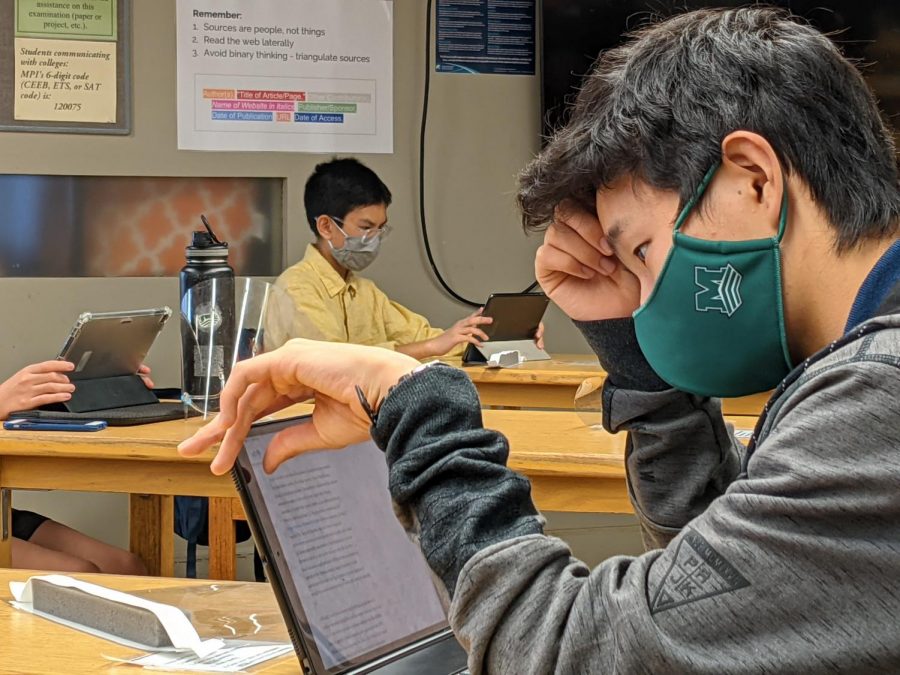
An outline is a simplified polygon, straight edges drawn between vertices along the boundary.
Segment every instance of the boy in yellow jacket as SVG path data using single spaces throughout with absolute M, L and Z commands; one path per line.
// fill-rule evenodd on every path
M 446 330 L 432 327 L 426 318 L 393 301 L 370 280 L 356 274 L 372 263 L 390 230 L 387 220 L 387 210 L 392 198 L 390 191 L 373 171 L 354 158 L 342 158 L 319 164 L 305 185 L 304 204 L 309 224 L 316 238 L 307 248 L 303 259 L 283 272 L 274 285 L 291 299 L 295 312 L 291 327 L 283 330 L 267 326 L 266 349 L 270 350 L 295 337 L 386 347 L 420 359 L 451 354 L 460 355 L 466 344 L 478 345 L 489 338 L 480 327 L 492 321 L 479 310 L 465 317 Z M 542 326 L 536 341 L 542 347 Z

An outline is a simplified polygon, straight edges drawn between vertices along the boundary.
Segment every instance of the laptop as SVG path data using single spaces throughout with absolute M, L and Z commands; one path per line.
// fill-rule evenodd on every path
M 449 629 L 445 607 L 424 557 L 396 519 L 387 486 L 388 476 L 384 455 L 371 441 L 341 449 L 302 454 L 284 463 L 270 476 L 261 469 L 265 452 L 275 433 L 306 420 L 308 416 L 257 424 L 251 429 L 232 472 L 255 540 L 303 670 L 308 675 L 454 675 L 466 672 L 466 654 Z

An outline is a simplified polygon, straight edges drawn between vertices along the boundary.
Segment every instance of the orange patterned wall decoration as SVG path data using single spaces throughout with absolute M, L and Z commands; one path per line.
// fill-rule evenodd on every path
M 281 272 L 282 179 L 263 178 L 63 177 L 23 176 L 0 176 L 0 203 L 7 195 L 19 205 L 13 212 L 0 213 L 0 237 L 17 231 L 20 236 L 0 256 L 0 272 L 7 276 L 175 276 L 184 263 L 184 251 L 194 229 L 202 229 L 200 214 L 205 214 L 221 240 L 229 241 L 230 263 L 239 275 L 272 275 Z M 50 241 L 66 242 L 65 247 L 47 246 Z

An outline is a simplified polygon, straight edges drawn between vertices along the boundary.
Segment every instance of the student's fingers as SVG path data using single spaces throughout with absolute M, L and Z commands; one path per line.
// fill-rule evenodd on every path
M 67 400 L 71 399 L 71 394 L 67 392 L 60 392 L 58 393 L 51 393 L 34 396 L 29 400 L 26 406 L 29 409 L 33 409 L 45 405 L 67 401 Z
M 177 447 L 177 452 L 183 456 L 194 456 L 201 453 L 216 444 L 222 441 L 231 423 L 222 413 L 220 409 L 219 414 L 210 422 L 199 429 L 189 438 L 181 442 Z M 220 396 L 220 408 L 222 404 L 222 396 Z M 231 381 L 229 378 L 229 385 Z
M 69 378 L 64 374 L 56 372 L 43 372 L 41 373 L 27 373 L 22 379 L 23 383 L 30 386 L 38 386 L 47 383 L 52 383 L 65 385 L 70 383 Z
M 269 410 L 273 402 L 281 398 L 269 382 L 257 382 L 248 387 L 238 403 L 237 416 L 233 426 L 244 425 L 248 426 L 258 419 L 260 415 Z
M 210 467 L 213 474 L 220 475 L 230 470 L 240 450 L 253 422 L 258 418 L 261 413 L 267 410 L 274 400 L 279 398 L 268 383 L 253 383 L 247 389 L 238 402 L 235 419 L 226 431 L 218 451 Z
M 480 315 L 480 313 L 474 313 L 458 321 L 456 325 L 460 327 L 465 327 L 481 325 L 487 325 L 493 323 L 493 318 Z
M 314 390 L 307 388 L 300 388 L 287 395 L 280 396 L 269 404 L 259 415 L 257 419 L 261 419 L 296 403 L 313 399 L 315 393 Z
M 316 398 L 316 408 L 310 420 L 294 426 L 279 433 L 270 444 L 264 459 L 264 467 L 267 472 L 271 473 L 285 461 L 299 454 L 309 451 L 341 448 L 351 444 L 358 443 L 370 437 L 370 421 L 358 401 L 354 399 L 349 405 L 324 394 L 318 394 Z
M 326 446 L 312 418 L 280 432 L 274 437 L 267 448 L 263 463 L 264 469 L 267 473 L 272 473 L 285 461 L 306 451 L 322 449 Z
M 63 360 L 50 360 L 30 365 L 23 370 L 29 373 L 35 374 L 46 373 L 54 373 L 71 372 L 76 367 L 73 363 Z
M 604 274 L 610 274 L 614 268 L 614 261 L 607 255 L 602 252 L 599 246 L 599 242 L 588 242 L 575 230 L 564 223 L 555 222 L 549 227 L 545 236 L 544 243 L 562 250 L 571 255 L 581 264 Z
M 457 339 L 458 337 L 457 344 L 462 338 L 471 336 L 485 340 L 490 340 L 489 336 L 483 331 L 475 326 L 462 325 L 452 332 Z
M 137 373 L 141 378 L 148 389 L 152 389 L 154 386 L 154 382 L 150 376 L 151 370 L 146 364 L 142 364 L 138 369 Z
M 250 429 L 250 425 L 235 424 L 231 426 L 226 430 L 215 456 L 210 464 L 210 471 L 215 475 L 222 475 L 231 469 Z
M 458 345 L 466 343 L 472 344 L 479 347 L 482 346 L 481 341 L 467 330 L 458 330 L 450 334 L 448 334 L 452 341 L 448 345 L 447 351 Z
M 221 420 L 222 425 L 229 428 L 233 423 L 237 414 L 239 402 L 249 387 L 258 382 L 265 381 L 271 381 L 271 359 L 268 354 L 241 362 L 233 368 L 226 384 L 220 395 L 220 411 L 216 421 Z
M 598 247 L 601 252 L 605 255 L 611 257 L 615 257 L 615 252 L 609 240 L 605 237 L 600 240 Z
M 590 280 L 597 275 L 596 271 L 582 264 L 573 255 L 546 243 L 536 251 L 535 269 L 539 282 L 555 274 L 561 274 L 586 280 Z
M 485 341 L 489 341 L 490 337 L 483 331 L 477 328 L 473 328 L 466 332 L 468 335 L 473 336 L 481 340 Z
M 190 438 L 179 444 L 178 451 L 182 456 L 195 456 L 224 439 L 233 422 L 233 418 L 230 420 L 220 412 L 214 420 L 200 429 Z M 290 391 L 289 395 L 283 395 L 275 397 L 259 412 L 258 417 L 265 416 L 290 405 L 295 402 L 310 399 L 313 395 L 313 390 L 306 387 L 296 387 Z M 236 402 L 231 402 L 235 405 L 233 415 L 236 414 L 237 406 Z M 231 377 L 225 389 L 232 385 Z M 243 385 L 235 380 L 233 386 Z M 244 374 L 238 373 L 239 377 L 243 378 Z M 233 378 L 238 369 L 231 374 Z M 223 462 L 227 463 L 227 458 L 223 458 Z
M 551 228 L 558 225 L 564 225 L 578 234 L 586 243 L 595 248 L 599 248 L 600 242 L 605 236 L 603 229 L 596 214 L 589 212 L 580 206 L 570 201 L 565 201 L 557 207 L 553 224 Z
M 210 467 L 213 474 L 220 475 L 230 470 L 253 423 L 261 418 L 296 402 L 312 396 L 313 392 L 307 388 L 298 388 L 292 391 L 290 396 L 279 395 L 268 382 L 253 383 L 246 391 L 239 402 L 235 421 L 225 431 L 219 450 Z
M 31 389 L 32 395 L 52 394 L 63 393 L 70 393 L 75 390 L 75 386 L 69 383 L 63 384 L 52 382 L 48 382 L 32 386 Z
M 181 442 L 177 447 L 177 451 L 180 455 L 188 457 L 199 454 L 222 440 L 227 429 L 228 428 L 220 414 L 211 422 L 202 427 L 189 438 Z
M 465 322 L 467 326 L 490 325 L 493 321 L 493 317 L 486 317 L 478 315 L 474 315 L 468 318 Z

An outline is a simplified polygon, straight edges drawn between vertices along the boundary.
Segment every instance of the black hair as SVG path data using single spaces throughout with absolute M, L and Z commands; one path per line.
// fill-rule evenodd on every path
M 354 158 L 335 158 L 330 161 L 318 164 L 306 183 L 304 193 L 304 204 L 308 222 L 313 233 L 318 237 L 316 220 L 321 214 L 341 219 L 356 208 L 373 205 L 391 205 L 392 193 L 373 171 Z
M 897 162 L 893 138 L 862 75 L 829 38 L 781 10 L 759 6 L 724 10 L 702 10 L 681 14 L 637 31 L 625 44 L 602 54 L 584 81 L 567 124 L 555 134 L 537 158 L 521 173 L 518 197 L 525 229 L 538 229 L 552 221 L 554 208 L 564 199 L 574 199 L 594 211 L 596 189 L 629 174 L 656 188 L 678 192 L 683 206 L 712 165 L 721 159 L 721 141 L 733 130 L 749 130 L 767 138 L 787 172 L 799 175 L 834 227 L 837 251 L 847 250 L 867 239 L 882 239 L 896 234 L 900 204 Z

